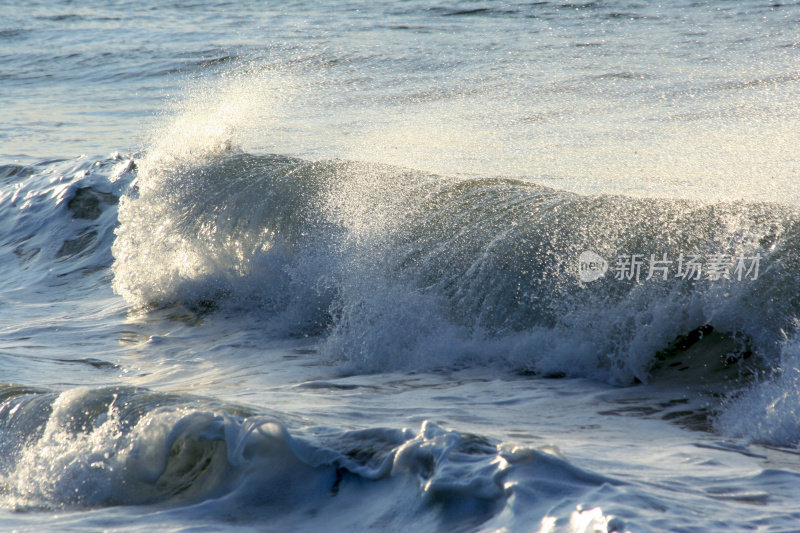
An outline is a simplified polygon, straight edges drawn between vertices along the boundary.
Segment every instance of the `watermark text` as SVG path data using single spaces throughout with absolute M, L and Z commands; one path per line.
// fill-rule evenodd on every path
M 675 279 L 694 280 L 757 280 L 760 272 L 762 256 L 758 253 L 751 255 L 742 254 L 734 255 L 719 253 L 706 256 L 680 253 L 677 257 L 670 257 L 667 253 L 655 254 L 618 254 L 610 263 L 594 251 L 583 251 L 578 258 L 578 272 L 580 281 L 587 283 L 599 279 L 610 271 L 617 280 L 643 281 Z

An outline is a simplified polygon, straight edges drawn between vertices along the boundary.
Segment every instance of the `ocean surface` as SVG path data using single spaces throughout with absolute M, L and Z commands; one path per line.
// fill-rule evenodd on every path
M 0 2 L 0 531 L 206 531 L 643 532 L 800 531 L 800 29 L 800 3 L 754 1 L 447 2 L 56 0 Z

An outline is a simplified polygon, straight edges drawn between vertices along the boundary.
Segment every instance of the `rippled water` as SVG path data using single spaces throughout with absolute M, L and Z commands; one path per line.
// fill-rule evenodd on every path
M 0 264 L 0 529 L 8 530 L 501 531 L 794 531 L 798 522 L 798 285 L 798 37 L 800 4 L 682 2 L 659 6 L 638 2 L 426 3 L 79 3 L 47 1 L 0 8 Z

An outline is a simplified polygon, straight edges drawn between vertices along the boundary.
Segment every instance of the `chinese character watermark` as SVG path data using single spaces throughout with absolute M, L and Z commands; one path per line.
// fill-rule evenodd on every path
M 613 272 L 615 279 L 633 281 L 667 280 L 671 278 L 686 280 L 702 280 L 717 281 L 722 279 L 731 280 L 757 280 L 760 272 L 762 256 L 759 252 L 749 256 L 744 254 L 734 255 L 719 253 L 704 257 L 696 254 L 680 254 L 673 261 L 667 253 L 646 255 L 642 254 L 620 254 L 615 257 L 613 264 L 609 264 L 602 256 L 592 251 L 583 251 L 578 258 L 578 273 L 580 281 L 586 283 L 601 279 L 609 270 Z

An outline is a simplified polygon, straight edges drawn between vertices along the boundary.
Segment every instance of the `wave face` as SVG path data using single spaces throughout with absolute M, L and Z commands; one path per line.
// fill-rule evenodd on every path
M 527 369 L 539 374 L 587 376 L 619 383 L 646 380 L 658 354 L 679 336 L 706 325 L 733 336 L 744 347 L 769 360 L 778 360 L 781 342 L 793 332 L 797 314 L 798 210 L 776 204 L 735 202 L 708 205 L 685 200 L 647 199 L 605 195 L 584 196 L 547 188 L 521 180 L 440 176 L 396 167 L 340 160 L 312 162 L 280 156 L 255 156 L 234 151 L 224 144 L 189 158 L 144 157 L 133 194 L 121 198 L 114 254 L 114 288 L 135 307 L 151 308 L 178 304 L 196 308 L 230 306 L 263 314 L 265 326 L 290 334 L 323 334 L 324 352 L 354 373 L 390 368 L 435 368 L 466 364 L 488 364 Z M 579 258 L 587 250 L 606 263 L 606 273 L 596 280 L 582 281 Z M 638 274 L 622 264 L 635 253 L 642 263 Z M 726 261 L 718 280 L 711 265 L 715 258 Z M 687 271 L 692 258 L 701 271 Z

